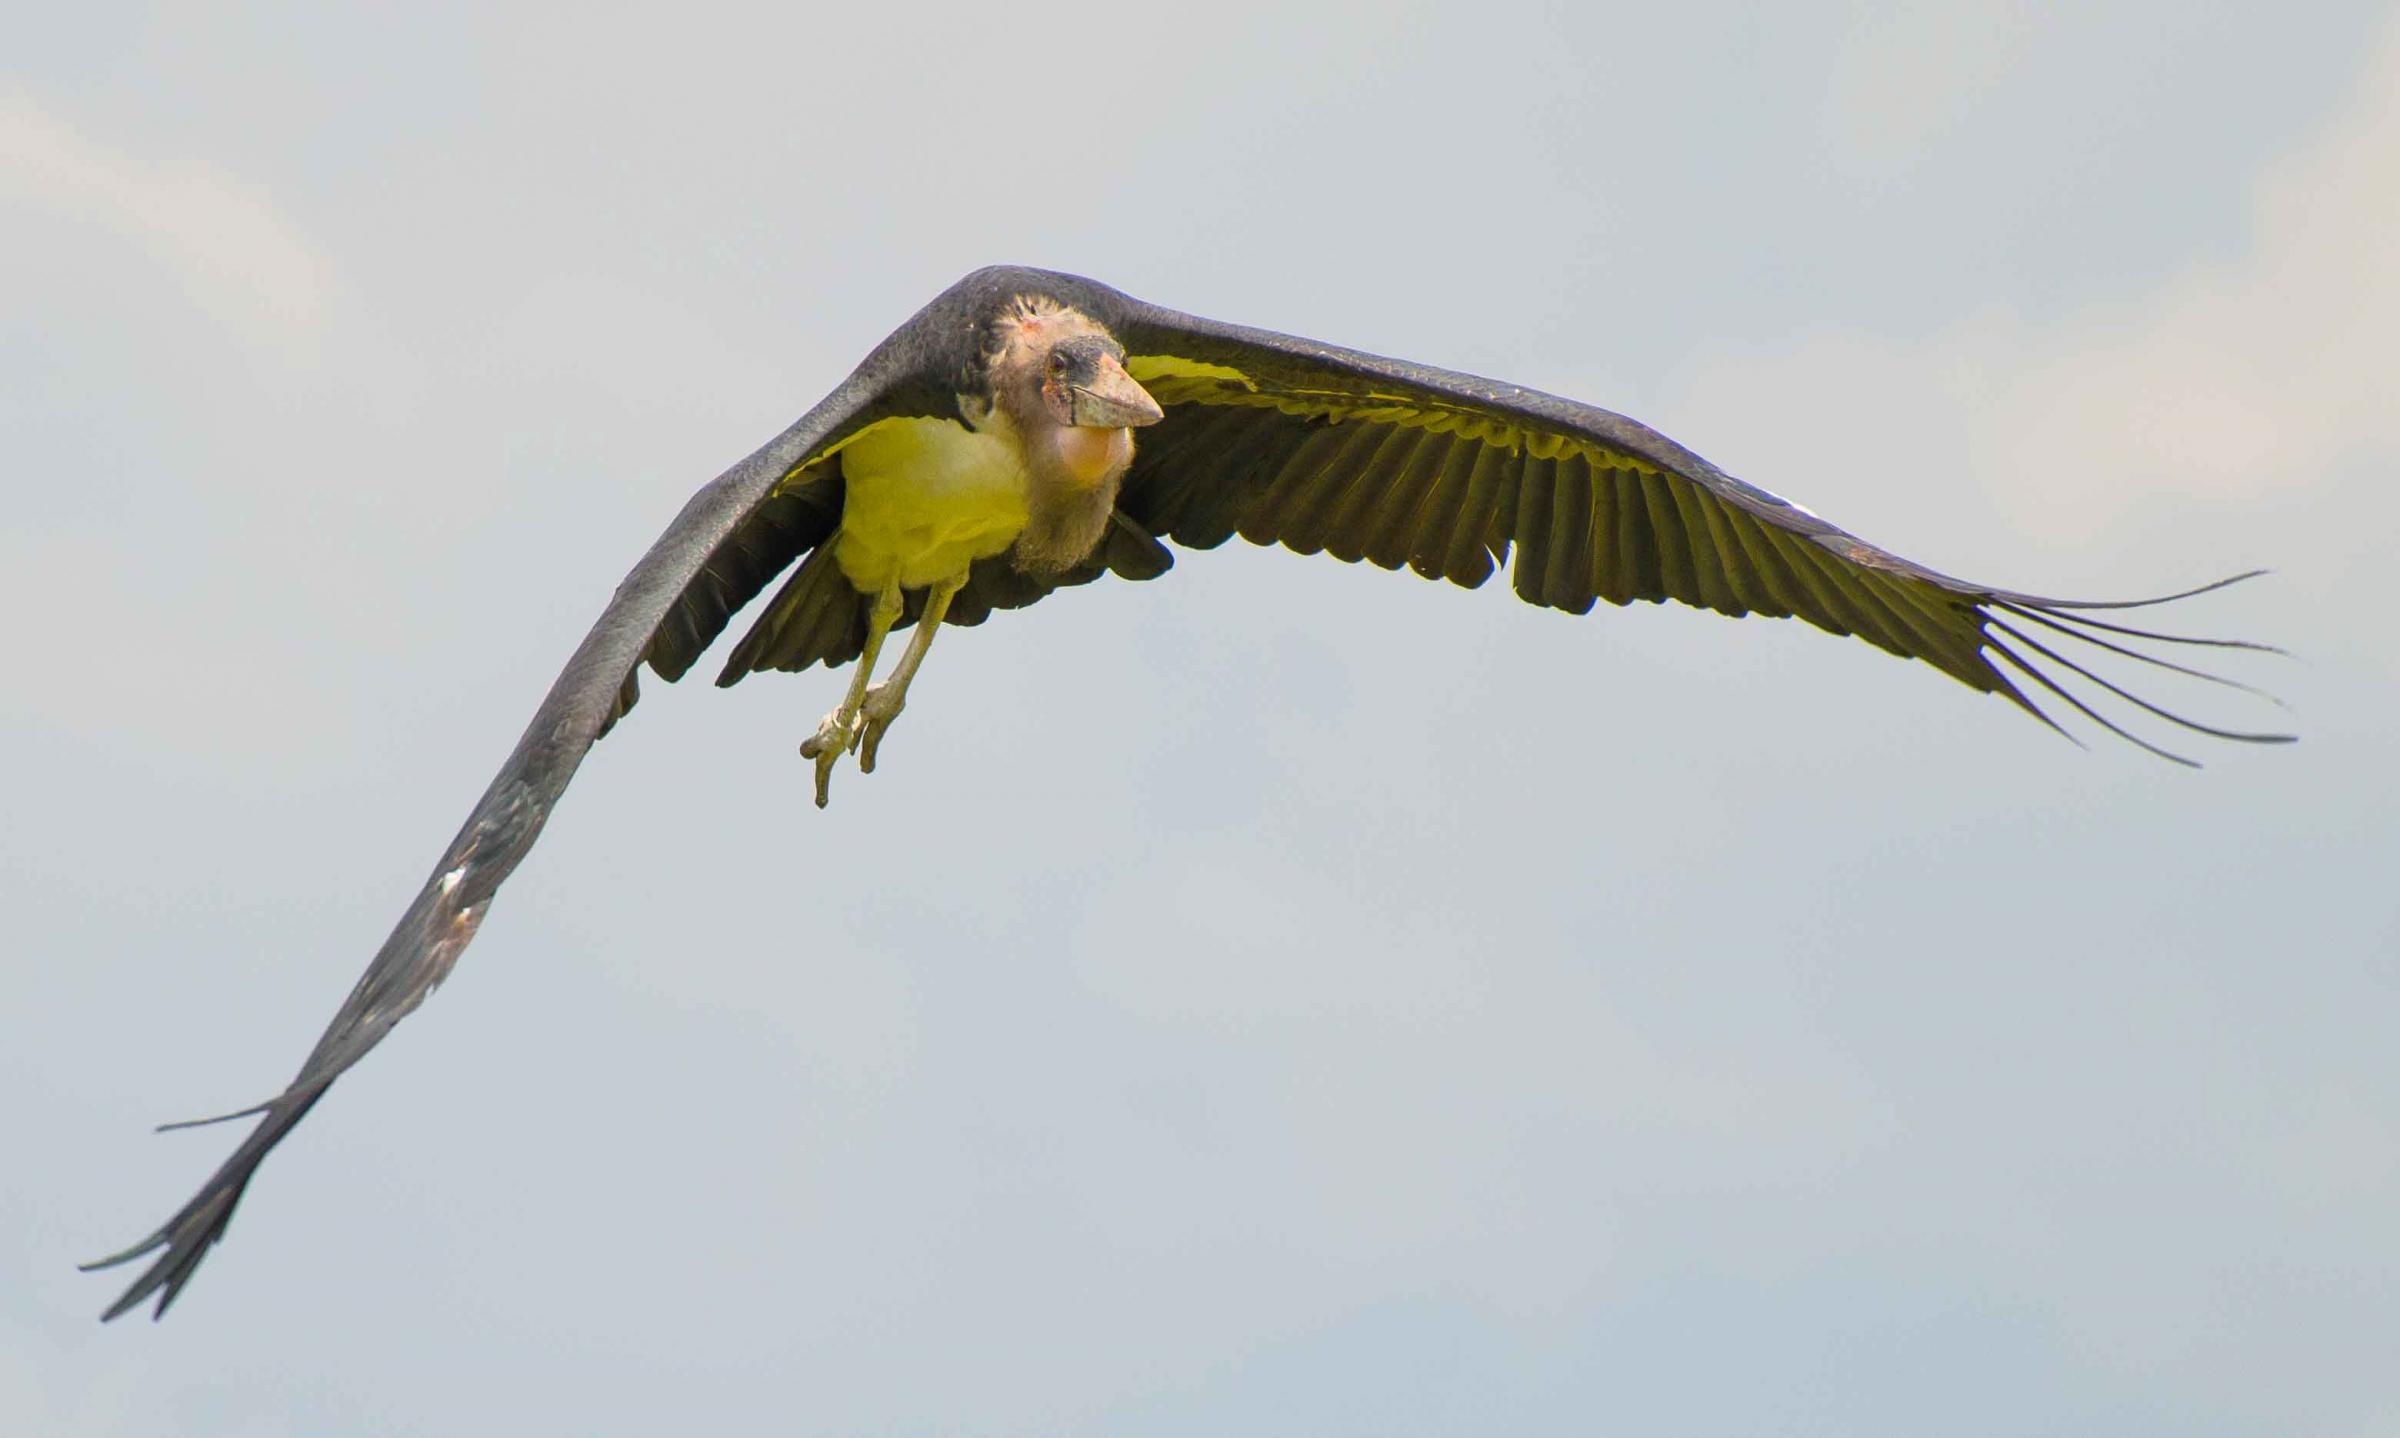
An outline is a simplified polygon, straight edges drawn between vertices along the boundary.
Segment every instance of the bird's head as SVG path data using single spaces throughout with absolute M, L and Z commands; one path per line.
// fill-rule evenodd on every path
M 1106 430 L 1118 430 L 1149 425 L 1164 417 L 1160 406 L 1132 377 L 1123 364 L 1122 352 L 1105 333 L 1066 334 L 1047 346 L 1039 367 L 1040 398 L 1059 426 Z
M 1009 414 L 1033 472 L 1065 491 L 1113 494 L 1113 484 L 1124 475 L 1133 455 L 1133 429 L 1159 422 L 1164 411 L 1125 368 L 1123 347 L 1100 325 L 1083 314 L 1047 299 L 1014 299 L 996 327 L 997 344 L 989 362 L 992 401 Z

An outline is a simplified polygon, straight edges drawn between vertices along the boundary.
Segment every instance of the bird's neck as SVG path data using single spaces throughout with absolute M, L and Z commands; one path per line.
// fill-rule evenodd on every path
M 1025 450 L 1028 521 L 1011 551 L 1016 567 L 1029 573 L 1055 575 L 1083 562 L 1104 538 L 1123 478 L 1134 454 L 1131 431 L 1048 425 L 1039 428 Z

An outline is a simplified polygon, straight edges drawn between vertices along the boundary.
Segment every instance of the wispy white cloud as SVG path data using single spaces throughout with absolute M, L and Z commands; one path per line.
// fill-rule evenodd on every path
M 2092 538 L 2156 495 L 2210 493 L 2227 500 L 2255 499 L 2319 477 L 2364 452 L 2400 452 L 2400 389 L 2393 385 L 2392 337 L 2400 327 L 2400 184 L 2400 28 L 2387 33 L 2347 107 L 2313 141 L 2264 173 L 2251 191 L 2249 244 L 2234 259 L 2196 263 L 2150 291 L 2048 323 L 1992 310 L 1919 343 L 1856 333 L 1822 333 L 1783 353 L 1716 362 L 1695 379 L 1709 413 L 1776 414 L 1833 453 L 1850 454 L 1860 408 L 1872 410 L 1896 453 L 1911 437 L 1947 454 L 1962 440 L 1998 511 L 2021 532 L 2061 546 Z
M 1838 161 L 1858 174 L 1881 174 L 1905 168 L 1927 144 L 1954 125 L 2010 70 L 2028 34 L 2028 16 L 2014 3 L 1967 3 L 1936 6 L 1904 5 L 1858 0 L 1828 87 L 1823 122 Z
M 110 230 L 137 243 L 175 272 L 196 304 L 257 342 L 289 342 L 311 334 L 320 324 L 332 283 L 330 266 L 265 188 L 190 160 L 153 160 L 102 143 L 23 95 L 0 97 L 0 206 L 41 211 Z

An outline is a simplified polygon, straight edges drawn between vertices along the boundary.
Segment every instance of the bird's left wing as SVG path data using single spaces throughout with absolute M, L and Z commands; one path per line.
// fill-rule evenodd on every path
M 224 1230 L 257 1166 L 341 1075 L 440 984 L 471 940 L 497 888 L 526 855 L 591 744 L 634 701 L 634 667 L 651 649 L 671 609 L 705 572 L 730 533 L 771 498 L 788 497 L 829 468 L 822 461 L 896 406 L 874 358 L 788 429 L 697 493 L 627 576 L 551 687 L 527 729 L 290 1084 L 267 1102 L 225 1118 L 258 1115 L 261 1121 L 184 1207 L 142 1242 L 85 1267 L 103 1269 L 158 1251 L 158 1257 L 103 1315 L 111 1320 L 157 1294 L 156 1317 L 164 1314 Z
M 1604 601 L 1671 600 L 1732 615 L 1794 616 L 1932 665 L 1977 690 L 2000 693 L 2050 723 L 2028 692 L 2056 699 L 2144 749 L 2189 764 L 2104 714 L 2095 701 L 2114 700 L 2211 737 L 2270 743 L 2290 736 L 2226 730 L 2173 713 L 2070 655 L 2068 641 L 2182 675 L 2231 684 L 2138 646 L 2193 645 L 2254 649 L 2266 646 L 2139 630 L 2093 614 L 2185 597 L 2114 604 L 2059 600 L 1962 581 L 1865 542 L 1801 506 L 1734 477 L 1667 437 L 1625 416 L 1527 388 L 1165 309 L 1095 286 L 1094 306 L 1109 314 L 1132 374 L 1163 406 L 1166 418 L 1142 434 L 1119 508 L 1148 533 L 1204 549 L 1233 536 L 1476 586 L 1504 568 L 1524 601 L 1580 614 Z

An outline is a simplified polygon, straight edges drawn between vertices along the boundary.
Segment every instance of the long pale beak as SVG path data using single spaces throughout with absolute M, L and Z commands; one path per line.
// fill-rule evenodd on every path
M 1163 418 L 1163 410 L 1113 356 L 1103 355 L 1095 366 L 1093 379 L 1088 383 L 1069 386 L 1069 407 L 1074 426 L 1113 429 L 1147 426 Z

